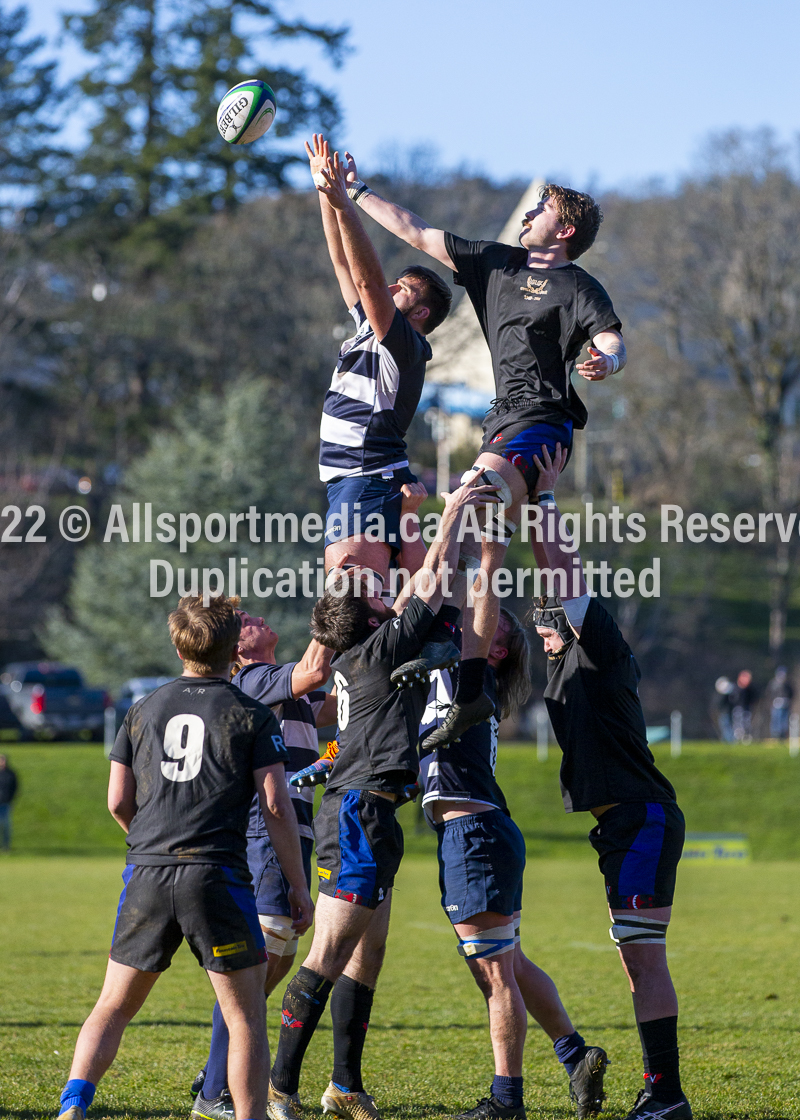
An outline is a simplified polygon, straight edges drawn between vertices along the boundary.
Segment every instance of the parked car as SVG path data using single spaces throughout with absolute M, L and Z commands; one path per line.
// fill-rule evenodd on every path
M 161 676 L 153 677 L 131 678 L 122 685 L 115 706 L 115 735 L 121 726 L 127 712 L 131 706 L 163 685 L 170 682 L 174 677 Z
M 104 710 L 113 703 L 106 690 L 86 688 L 78 669 L 55 662 L 37 662 L 21 662 L 8 664 L 0 676 L 0 689 L 21 726 L 23 738 L 61 739 L 66 738 L 92 739 L 103 740 Z

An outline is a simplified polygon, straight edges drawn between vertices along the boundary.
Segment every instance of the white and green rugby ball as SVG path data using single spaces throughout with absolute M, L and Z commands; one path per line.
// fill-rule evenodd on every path
M 268 84 L 257 79 L 251 79 L 240 83 L 230 89 L 223 97 L 217 112 L 217 126 L 221 136 L 228 144 L 245 144 L 253 142 L 265 134 L 274 122 L 277 108 L 275 94 Z

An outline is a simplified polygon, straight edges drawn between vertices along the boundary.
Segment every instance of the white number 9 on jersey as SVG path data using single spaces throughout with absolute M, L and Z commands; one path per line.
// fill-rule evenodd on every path
M 337 719 L 339 730 L 344 730 L 347 726 L 349 722 L 350 697 L 347 691 L 348 683 L 340 672 L 334 671 L 334 681 L 337 692 Z
M 163 749 L 165 754 L 174 761 L 161 763 L 161 771 L 166 779 L 176 782 L 185 782 L 193 780 L 201 769 L 205 731 L 203 719 L 195 714 L 181 714 L 172 717 L 168 722 L 165 729 Z

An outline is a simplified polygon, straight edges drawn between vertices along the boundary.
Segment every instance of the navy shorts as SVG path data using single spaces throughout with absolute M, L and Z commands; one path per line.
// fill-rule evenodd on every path
M 314 820 L 314 828 L 320 892 L 374 910 L 385 899 L 392 886 L 403 855 L 404 845 L 402 828 L 396 820 L 394 803 L 370 791 L 340 789 L 326 791 Z
M 328 509 L 326 518 L 325 547 L 355 537 L 388 544 L 394 557 L 401 549 L 400 528 L 403 484 L 417 481 L 416 477 L 407 467 L 390 472 L 386 478 L 379 475 L 348 477 L 327 484 Z
M 530 424 L 511 424 L 489 438 L 487 432 L 480 450 L 502 456 L 521 472 L 527 485 L 529 496 L 533 496 L 538 479 L 539 472 L 533 460 L 534 453 L 541 459 L 543 443 L 553 456 L 557 442 L 571 450 L 573 427 L 571 420 L 562 425 L 546 423 Z
M 166 970 L 184 937 L 202 967 L 213 972 L 237 971 L 267 961 L 264 939 L 258 920 L 254 894 L 247 873 L 223 866 L 197 863 L 185 863 L 180 865 L 158 866 L 127 865 L 123 873 L 124 888 L 120 897 L 110 956 L 116 962 L 142 971 L 161 972 Z
M 612 910 L 637 910 L 671 906 L 674 898 L 677 865 L 681 857 L 685 836 L 685 823 L 683 814 L 676 803 L 637 802 L 617 805 L 605 811 L 588 836 L 599 857 L 599 867 L 605 879 L 608 902 Z
M 525 841 L 519 829 L 512 819 L 499 809 L 455 818 L 437 825 L 439 872 L 442 906 L 453 925 L 485 912 L 495 912 L 509 917 L 521 909 L 523 876 L 526 860 Z
M 247 846 L 247 861 L 253 880 L 257 913 L 261 915 L 276 915 L 291 917 L 291 911 L 288 900 L 289 884 L 282 871 L 273 847 L 267 836 L 248 837 Z M 311 881 L 311 856 L 313 849 L 313 841 L 301 836 L 300 841 L 305 877 L 309 888 Z

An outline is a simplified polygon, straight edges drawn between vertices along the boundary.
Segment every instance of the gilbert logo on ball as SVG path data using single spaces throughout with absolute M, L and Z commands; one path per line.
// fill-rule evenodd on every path
M 250 79 L 233 86 L 224 96 L 217 111 L 217 126 L 221 136 L 228 144 L 244 144 L 253 142 L 266 133 L 274 122 L 277 106 L 274 92 L 268 84 L 257 79 Z

